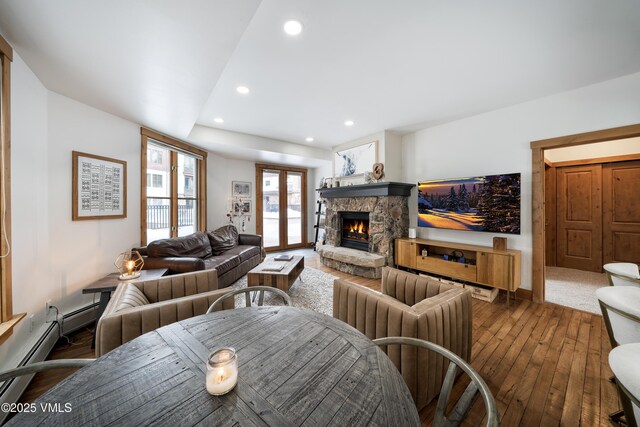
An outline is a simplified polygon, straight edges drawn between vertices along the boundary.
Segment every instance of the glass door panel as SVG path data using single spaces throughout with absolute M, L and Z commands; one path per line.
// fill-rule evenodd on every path
M 147 198 L 147 242 L 151 242 L 155 240 L 168 238 L 171 237 L 170 232 L 170 199 Z
M 296 245 L 302 243 L 302 174 L 298 172 L 286 172 L 287 194 L 287 209 L 286 213 L 287 217 L 287 245 Z
M 281 246 L 281 242 L 280 235 L 281 231 L 280 226 L 280 196 L 279 185 L 281 172 L 277 170 L 262 170 L 262 209 L 263 239 L 265 248 L 277 247 Z
M 170 152 L 168 149 L 149 143 L 147 150 L 147 173 L 146 177 L 147 185 L 147 242 L 151 242 L 155 240 L 171 237 L 170 224 L 171 219 L 170 204 L 171 193 L 170 172 Z
M 197 185 L 197 163 L 195 158 L 179 152 L 177 156 L 177 170 L 178 174 L 177 178 L 178 214 L 178 236 L 185 236 L 196 232 L 198 221 L 197 215 L 198 211 L 198 203 L 197 196 L 198 192 Z

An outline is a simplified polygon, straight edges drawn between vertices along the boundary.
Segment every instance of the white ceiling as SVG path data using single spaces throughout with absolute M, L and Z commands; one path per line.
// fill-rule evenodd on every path
M 127 119 L 179 137 L 186 137 L 192 128 L 204 104 L 224 69 L 261 0 L 228 1 L 224 0 L 61 0 L 0 0 L 0 28 L 16 50 L 47 88 L 84 103 Z
M 0 0 L 0 29 L 43 82 L 50 89 L 90 105 L 184 139 L 196 124 L 325 148 L 386 129 L 406 132 L 640 71 L 640 2 L 636 0 L 584 0 L 492 1 L 380 0 L 198 0 L 111 0 Z M 296 38 L 285 36 L 281 25 L 293 17 L 304 22 L 304 32 Z M 220 148 L 219 141 L 203 139 L 197 143 L 214 151 Z M 234 91 L 239 84 L 249 86 L 251 93 L 243 97 Z M 342 123 L 349 118 L 356 124 L 348 129 Z M 222 125 L 212 122 L 217 115 L 225 119 Z M 308 135 L 316 139 L 312 144 L 303 141 Z M 273 151 L 265 139 L 263 151 Z M 243 149 L 260 151 L 255 145 Z

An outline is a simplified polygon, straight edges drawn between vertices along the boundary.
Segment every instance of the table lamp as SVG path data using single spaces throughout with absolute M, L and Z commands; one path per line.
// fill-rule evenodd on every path
M 119 254 L 114 263 L 114 264 L 120 273 L 119 280 L 131 280 L 140 277 L 142 268 L 144 264 L 144 260 L 138 251 L 130 250 Z

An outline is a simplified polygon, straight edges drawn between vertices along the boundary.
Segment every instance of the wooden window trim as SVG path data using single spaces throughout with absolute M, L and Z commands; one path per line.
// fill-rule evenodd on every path
M 533 239 L 532 248 L 532 285 L 533 301 L 542 304 L 545 300 L 545 290 L 544 286 L 545 276 L 544 272 L 545 262 L 545 203 L 544 174 L 545 168 L 544 149 L 560 148 L 635 137 L 640 136 L 640 124 L 636 124 L 620 127 L 536 141 L 529 143 L 532 150 L 532 235 Z
M 4 149 L 4 174 L 0 174 L 0 189 L 4 188 L 5 194 L 0 194 L 0 222 L 4 212 L 6 225 L 3 229 L 0 224 L 0 253 L 5 254 L 10 250 L 6 242 L 11 243 L 11 136 L 10 128 L 11 110 L 10 90 L 11 86 L 11 64 L 13 57 L 13 52 L 11 47 L 5 39 L 0 36 L 0 60 L 2 64 L 2 72 L 0 76 L 2 83 L 2 93 L 0 93 L 2 109 L 0 117 L 0 142 Z M 14 314 L 12 302 L 12 271 L 11 252 L 7 256 L 0 259 L 0 344 L 7 340 L 11 335 L 14 327 L 27 313 Z M 2 236 L 3 231 L 6 230 L 6 236 Z
M 286 221 L 281 221 L 280 232 L 280 246 L 266 249 L 267 252 L 308 247 L 308 220 L 307 179 L 308 169 L 286 166 L 261 163 L 255 163 L 256 175 L 255 183 L 256 189 L 256 233 L 262 235 L 263 231 L 262 217 L 257 214 L 262 211 L 262 201 L 263 197 L 262 184 L 262 171 L 266 169 L 269 170 L 277 170 L 286 175 L 286 172 L 294 172 L 302 174 L 301 190 L 302 194 L 301 197 L 302 209 L 304 214 L 302 217 L 301 244 L 286 246 L 287 236 L 287 228 L 282 224 L 286 225 Z M 286 204 L 286 192 L 280 192 L 280 204 Z
M 207 188 L 206 184 L 207 170 L 207 152 L 199 148 L 179 140 L 146 128 L 141 127 L 141 193 L 140 220 L 141 244 L 146 246 L 147 240 L 147 216 L 146 212 L 147 202 L 147 152 L 149 139 L 158 141 L 194 155 L 202 157 L 202 160 L 197 159 L 198 187 L 198 225 L 197 230 L 202 231 L 207 230 Z M 177 184 L 177 174 L 171 174 L 170 181 L 172 196 L 169 198 L 174 201 L 173 190 Z M 171 164 L 174 164 L 178 154 L 173 150 L 170 155 L 171 157 Z M 172 213 L 172 223 L 177 223 L 177 213 Z M 177 196 L 175 201 L 177 204 Z

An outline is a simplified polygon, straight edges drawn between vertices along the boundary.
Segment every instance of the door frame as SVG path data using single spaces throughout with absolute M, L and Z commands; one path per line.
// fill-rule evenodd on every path
M 544 149 L 558 148 L 582 145 L 640 136 L 640 124 L 625 126 L 534 141 L 530 143 L 532 154 L 532 297 L 534 302 L 542 304 L 545 300 L 545 208 L 545 190 L 544 186 L 545 174 Z
M 287 230 L 288 232 L 286 217 L 280 219 L 280 245 L 276 247 L 264 248 L 268 252 L 300 248 L 304 248 L 308 246 L 308 222 L 307 177 L 308 169 L 281 165 L 277 165 L 261 163 L 255 163 L 256 176 L 255 180 L 256 186 L 256 233 L 263 236 L 262 205 L 263 201 L 262 178 L 262 170 L 278 170 L 281 174 L 281 179 L 286 179 L 286 173 L 289 172 L 301 173 L 301 207 L 302 211 L 301 220 L 301 243 L 293 245 L 287 245 Z M 286 190 L 279 193 L 279 200 L 280 206 L 287 205 L 286 200 Z

